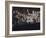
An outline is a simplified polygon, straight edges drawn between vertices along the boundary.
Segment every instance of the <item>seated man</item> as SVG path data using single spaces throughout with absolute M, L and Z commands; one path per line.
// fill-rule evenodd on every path
M 26 22 L 28 23 L 30 23 L 28 22 L 33 23 L 33 18 L 31 16 L 27 16 L 27 18 Z

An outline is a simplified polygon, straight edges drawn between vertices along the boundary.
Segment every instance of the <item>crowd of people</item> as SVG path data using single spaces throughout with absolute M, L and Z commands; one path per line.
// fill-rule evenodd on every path
M 34 11 L 33 9 L 31 14 L 29 11 L 29 9 L 26 9 L 26 11 L 23 9 L 25 11 L 21 12 L 17 10 L 16 9 L 14 13 L 16 13 L 15 18 L 17 19 L 17 23 L 21 23 L 19 22 L 23 23 L 21 22 L 25 23 L 24 22 L 30 23 L 28 22 L 33 23 L 40 22 L 40 11 Z M 30 9 L 30 11 L 31 11 L 31 10 Z

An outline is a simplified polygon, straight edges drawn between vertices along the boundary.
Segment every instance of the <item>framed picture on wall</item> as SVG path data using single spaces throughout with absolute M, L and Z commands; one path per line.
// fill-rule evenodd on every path
M 6 4 L 6 10 L 5 8 L 6 12 L 6 24 L 5 22 L 6 26 L 6 37 L 9 36 L 16 36 L 14 37 L 19 36 L 26 36 L 39 35 L 44 35 L 45 31 L 44 33 L 45 28 L 44 30 L 45 26 L 45 4 L 43 3 L 35 3 L 25 2 L 21 2 L 13 1 L 15 2 L 9 1 L 8 1 L 4 4 Z

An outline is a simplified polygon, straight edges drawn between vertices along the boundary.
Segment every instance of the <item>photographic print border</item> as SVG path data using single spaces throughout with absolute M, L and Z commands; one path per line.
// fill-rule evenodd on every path
M 13 37 L 24 36 L 29 36 L 40 35 L 44 35 L 45 33 L 45 4 L 43 3 L 39 3 L 29 2 L 25 2 L 13 1 L 6 1 L 5 4 L 5 35 L 6 37 L 10 37 L 15 36 Z M 10 22 L 9 17 L 9 5 L 11 4 L 15 4 L 16 3 L 24 4 L 33 5 L 42 5 L 43 7 L 43 33 L 35 33 L 23 34 L 16 34 L 18 35 L 14 34 L 9 34 L 9 20 Z

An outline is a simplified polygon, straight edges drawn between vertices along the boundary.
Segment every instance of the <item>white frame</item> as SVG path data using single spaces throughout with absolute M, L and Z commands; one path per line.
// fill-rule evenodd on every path
M 42 20 L 43 16 L 42 18 L 43 14 L 43 6 L 41 5 L 42 6 L 38 5 L 30 5 L 18 4 L 10 4 L 9 8 L 10 6 L 9 14 L 10 12 L 10 19 L 9 17 L 10 21 L 9 20 L 10 23 L 9 28 L 10 26 L 9 34 L 22 34 L 33 33 L 43 33 L 43 28 L 42 30 L 43 26 L 43 18 Z M 31 30 L 27 31 L 12 31 L 12 9 L 13 5 L 15 7 L 33 7 L 40 8 L 40 30 L 33 30 L 29 31 Z

